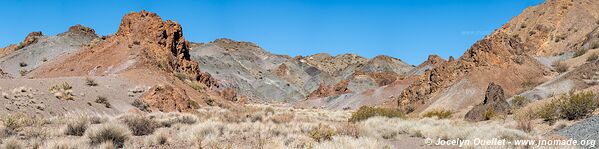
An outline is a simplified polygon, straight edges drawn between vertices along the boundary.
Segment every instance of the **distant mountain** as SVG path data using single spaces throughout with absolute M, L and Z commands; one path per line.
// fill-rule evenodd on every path
M 201 68 L 220 81 L 221 85 L 226 88 L 234 88 L 244 98 L 254 102 L 296 102 L 308 99 L 335 96 L 342 94 L 362 92 L 366 90 L 389 84 L 402 77 L 413 67 L 398 59 L 385 56 L 379 56 L 369 59 L 352 54 L 347 54 L 332 56 L 325 54 L 319 54 L 303 57 L 292 57 L 284 55 L 277 55 L 269 53 L 255 44 L 248 42 L 240 42 L 229 39 L 218 39 L 212 42 L 192 44 L 191 57 L 198 62 Z

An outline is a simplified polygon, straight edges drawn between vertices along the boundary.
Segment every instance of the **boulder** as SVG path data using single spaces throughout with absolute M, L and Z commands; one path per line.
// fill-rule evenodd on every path
M 505 99 L 504 91 L 501 86 L 491 82 L 488 87 L 483 101 L 481 104 L 475 106 L 466 114 L 465 119 L 471 121 L 479 121 L 488 120 L 495 116 L 508 114 L 510 109 L 508 103 Z

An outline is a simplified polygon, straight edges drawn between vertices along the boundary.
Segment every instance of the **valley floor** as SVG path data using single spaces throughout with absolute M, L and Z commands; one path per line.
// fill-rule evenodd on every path
M 295 109 L 284 105 L 256 105 L 252 104 L 243 109 L 232 110 L 215 107 L 204 107 L 193 113 L 149 113 L 129 112 L 125 114 L 114 116 L 92 115 L 71 115 L 44 117 L 12 113 L 2 113 L 3 122 L 0 126 L 0 137 L 3 148 L 19 147 L 30 148 L 114 148 L 114 146 L 126 148 L 458 148 L 458 145 L 448 146 L 427 145 L 430 138 L 435 144 L 439 140 L 473 140 L 478 139 L 483 140 L 504 139 L 508 141 L 530 139 L 543 140 L 541 139 L 564 138 L 555 134 L 555 130 L 569 124 L 558 124 L 544 127 L 542 123 L 534 130 L 528 133 L 515 128 L 515 122 L 509 118 L 475 123 L 449 119 L 425 118 L 400 118 L 372 117 L 366 120 L 354 123 L 348 121 L 354 111 L 348 110 Z M 481 148 L 523 148 L 526 146 L 502 145 L 483 146 L 471 145 L 465 145 L 466 147 Z

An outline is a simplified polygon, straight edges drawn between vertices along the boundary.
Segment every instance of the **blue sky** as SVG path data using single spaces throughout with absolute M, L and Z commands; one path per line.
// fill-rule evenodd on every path
M 95 29 L 98 34 L 107 35 L 116 32 L 122 16 L 128 12 L 146 10 L 158 13 L 162 18 L 176 21 L 183 25 L 185 39 L 195 42 L 208 42 L 221 37 L 237 40 L 254 42 L 269 51 L 277 54 L 300 55 L 307 55 L 324 52 L 332 54 L 353 53 L 368 57 L 379 55 L 387 55 L 399 58 L 411 64 L 418 64 L 425 60 L 429 54 L 436 54 L 446 58 L 450 56 L 458 57 L 475 42 L 514 17 L 527 7 L 539 4 L 543 0 L 333 0 L 267 0 L 263 1 L 245 0 L 180 0 L 99 0 L 93 1 L 85 0 L 2 0 L 0 4 L 0 18 L 4 19 L 0 26 L 0 47 L 21 41 L 31 31 L 42 31 L 46 35 L 53 35 L 66 31 L 69 26 L 81 24 Z

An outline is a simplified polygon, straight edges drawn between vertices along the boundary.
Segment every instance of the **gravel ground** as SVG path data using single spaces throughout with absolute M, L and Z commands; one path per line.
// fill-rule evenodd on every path
M 574 139 L 577 140 L 594 140 L 599 141 L 599 116 L 593 116 L 595 117 L 588 118 L 569 127 L 567 127 L 559 131 L 560 134 Z M 596 146 L 591 148 L 598 148 L 597 144 Z M 587 147 L 590 148 L 592 147 Z

